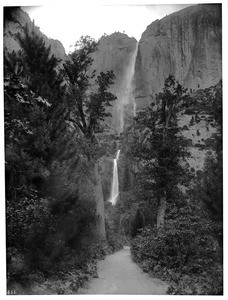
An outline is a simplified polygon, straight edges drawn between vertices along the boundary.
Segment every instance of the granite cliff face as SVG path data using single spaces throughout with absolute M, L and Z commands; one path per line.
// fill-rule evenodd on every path
M 222 29 L 221 4 L 212 4 L 210 5 L 198 5 L 189 7 L 165 17 L 150 24 L 142 35 L 139 44 L 135 70 L 135 96 L 137 105 L 137 109 L 141 109 L 150 103 L 154 94 L 161 91 L 165 80 L 171 73 L 183 85 L 189 89 L 195 90 L 205 88 L 218 83 L 222 76 Z
M 132 82 L 134 74 L 134 69 L 135 61 L 137 50 L 137 41 L 133 38 L 128 37 L 127 35 L 122 33 L 116 32 L 109 36 L 104 36 L 100 39 L 98 51 L 93 54 L 94 62 L 92 68 L 96 70 L 98 73 L 102 71 L 104 72 L 109 70 L 113 70 L 116 77 L 115 82 L 113 86 L 111 86 L 111 91 L 117 96 L 117 100 L 113 104 L 111 110 L 113 117 L 106 121 L 111 133 L 119 133 L 123 130 L 123 126 L 128 124 L 128 118 L 131 118 L 133 115 L 134 106 L 133 87 Z
M 29 27 L 30 28 L 34 28 L 37 34 L 41 35 L 43 38 L 47 46 L 51 46 L 51 53 L 55 55 L 56 57 L 61 59 L 65 59 L 66 56 L 64 47 L 60 41 L 48 38 L 46 35 L 41 32 L 39 28 L 35 26 L 35 24 L 30 20 L 29 15 L 20 8 L 6 8 L 4 12 L 5 13 L 4 30 L 4 46 L 9 52 L 16 51 L 20 50 L 20 46 L 17 40 L 17 34 L 19 33 L 23 34 L 23 32 L 22 27 L 26 25 L 26 22 Z

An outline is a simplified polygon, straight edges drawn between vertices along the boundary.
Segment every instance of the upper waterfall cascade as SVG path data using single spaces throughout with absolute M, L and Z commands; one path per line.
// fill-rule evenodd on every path
M 125 73 L 123 77 L 123 81 L 122 88 L 118 93 L 118 104 L 119 108 L 118 108 L 120 119 L 120 131 L 122 132 L 124 127 L 125 111 L 126 106 L 131 106 L 133 111 L 132 113 L 134 117 L 136 114 L 136 105 L 133 93 L 134 89 L 135 64 L 138 51 L 138 41 L 132 54 L 131 55 L 129 64 L 125 71 Z

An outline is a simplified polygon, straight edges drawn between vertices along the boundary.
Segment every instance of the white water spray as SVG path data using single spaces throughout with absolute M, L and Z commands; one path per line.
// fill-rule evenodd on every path
M 135 72 L 135 67 L 136 59 L 138 51 L 138 42 L 137 42 L 135 50 L 133 54 L 130 66 L 129 73 L 129 84 L 128 88 L 129 94 L 128 99 L 129 97 L 129 102 L 132 102 L 133 104 L 133 112 L 134 118 L 136 115 L 136 104 L 135 99 L 133 93 L 134 86 L 133 84 Z
M 115 205 L 117 201 L 119 193 L 119 189 L 118 176 L 118 171 L 117 162 L 119 157 L 120 151 L 118 149 L 116 157 L 113 162 L 113 175 L 112 186 L 110 199 L 108 201 L 112 203 L 112 205 Z
M 123 132 L 125 113 L 125 108 L 129 105 L 131 105 L 133 109 L 133 116 L 137 115 L 136 114 L 136 106 L 135 99 L 133 94 L 134 88 L 134 84 L 135 64 L 138 51 L 138 43 L 137 43 L 133 53 L 132 53 L 129 64 L 125 72 L 122 83 L 122 87 L 120 89 L 117 93 L 117 96 L 119 100 L 119 106 L 118 111 L 120 118 L 120 132 Z

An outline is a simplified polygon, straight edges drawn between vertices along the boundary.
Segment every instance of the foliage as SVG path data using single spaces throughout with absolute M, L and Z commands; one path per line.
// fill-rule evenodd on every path
M 99 132 L 101 124 L 107 116 L 111 114 L 106 112 L 106 107 L 111 106 L 111 102 L 117 98 L 107 90 L 112 83 L 115 77 L 113 71 L 101 72 L 97 77 L 95 70 L 91 71 L 93 60 L 90 55 L 97 49 L 98 45 L 94 40 L 87 36 L 81 38 L 74 52 L 70 53 L 69 58 L 64 64 L 65 77 L 68 84 L 68 88 L 69 98 L 71 102 L 71 111 L 69 115 L 69 120 L 78 127 L 85 137 L 90 139 L 93 138 L 95 133 Z
M 140 112 L 136 119 L 141 135 L 140 141 L 134 146 L 132 155 L 140 159 L 142 167 L 139 173 L 139 178 L 142 178 L 141 182 L 146 189 L 155 190 L 158 194 L 165 189 L 167 194 L 172 192 L 172 188 L 176 185 L 179 180 L 179 177 L 183 175 L 183 168 L 180 164 L 180 158 L 186 154 L 185 144 L 183 139 L 179 134 L 178 136 L 179 129 L 177 125 L 177 113 L 180 108 L 180 102 L 185 96 L 185 92 L 177 81 L 171 76 L 170 76 L 165 80 L 163 92 L 157 95 L 153 104 L 144 111 Z M 156 103 L 156 110 L 154 107 L 154 103 Z
M 205 204 L 211 215 L 211 218 L 222 222 L 223 214 L 223 160 L 222 137 L 222 85 L 221 80 L 217 85 L 208 89 L 204 92 L 208 99 L 207 109 L 213 117 L 215 122 L 216 132 L 214 135 L 214 141 L 211 146 L 211 150 L 207 152 L 207 155 L 205 160 L 203 172 L 198 175 L 196 183 L 193 191 L 192 189 L 192 194 L 197 194 L 201 201 Z
M 182 109 L 186 106 L 196 111 L 205 100 L 204 111 L 212 116 L 217 130 L 211 152 L 208 152 L 205 162 L 203 171 L 197 173 L 196 177 L 190 177 L 186 170 L 178 168 L 178 158 L 187 156 L 186 151 L 181 152 L 184 148 L 184 141 L 179 140 L 180 144 L 173 149 L 173 141 L 178 144 L 178 128 L 172 128 L 177 130 L 173 138 L 169 140 L 170 131 L 164 139 L 168 139 L 166 155 L 160 156 L 160 151 L 165 143 L 159 143 L 159 139 L 156 139 L 156 129 L 152 133 L 154 144 L 148 139 L 149 128 L 156 128 L 156 121 L 147 115 L 155 115 L 151 108 L 138 119 L 144 124 L 142 144 L 146 144 L 147 148 L 140 145 L 138 149 L 134 146 L 134 150 L 137 154 L 139 168 L 142 172 L 142 186 L 159 188 L 157 174 L 163 174 L 162 181 L 168 193 L 164 226 L 158 230 L 153 224 L 145 226 L 132 241 L 131 248 L 133 259 L 141 265 L 144 271 L 170 281 L 169 294 L 194 294 L 219 295 L 223 293 L 222 249 L 223 243 L 222 212 L 222 146 L 221 141 L 222 137 L 221 114 L 221 83 L 213 87 L 199 92 L 194 95 L 189 96 L 181 102 L 179 108 Z M 175 185 L 181 182 L 186 184 L 186 180 L 191 178 L 192 186 L 184 195 Z M 158 166 L 164 166 L 164 173 L 160 172 L 151 175 L 156 169 L 156 161 L 163 163 Z M 155 114 L 159 114 L 159 107 L 156 107 Z M 168 160 L 174 156 L 174 162 Z M 194 102 L 199 95 L 201 99 Z M 154 167 L 147 168 L 148 163 Z M 180 174 L 186 178 L 181 180 Z M 162 133 L 159 138 L 162 142 Z M 158 145 L 158 151 L 154 150 Z M 177 152 L 172 152 L 176 148 Z M 160 111 L 164 113 L 165 109 Z
M 123 247 L 124 246 L 128 244 L 126 237 L 124 236 L 122 232 L 121 233 L 119 229 L 120 228 L 116 229 L 111 226 L 110 225 L 110 221 L 109 221 L 106 219 L 105 227 L 106 231 L 106 236 L 107 244 L 108 248 L 107 249 L 108 253 L 113 253 L 122 249 Z
M 35 95 L 29 88 L 27 84 L 23 83 L 23 79 L 15 68 L 13 71 L 5 70 L 4 86 L 5 102 L 5 120 L 6 166 L 6 193 L 7 197 L 15 197 L 28 189 L 28 185 L 32 187 L 32 182 L 33 178 L 38 177 L 44 178 L 48 176 L 48 172 L 45 165 L 46 150 L 50 141 L 50 136 L 48 126 L 44 121 L 46 117 L 45 112 L 50 105 L 48 101 Z
M 27 78 L 30 83 L 30 87 L 33 92 L 45 98 L 50 99 L 51 97 L 52 103 L 56 100 L 62 95 L 63 88 L 61 87 L 62 79 L 61 75 L 57 73 L 57 68 L 60 61 L 52 54 L 51 56 L 51 46 L 46 47 L 45 43 L 42 37 L 37 34 L 34 29 L 30 30 L 28 26 L 25 25 L 23 35 L 19 34 L 18 39 L 22 50 L 17 55 L 20 56 L 19 63 L 21 64 L 22 76 Z
M 209 151 L 205 160 L 203 172 L 198 175 L 196 183 L 192 191 L 193 195 L 197 194 L 201 201 L 205 204 L 208 211 L 210 212 L 211 218 L 222 222 L 223 214 L 223 187 L 222 158 L 221 153 L 217 157 Z
M 50 201 L 52 199 L 41 199 L 35 196 L 34 199 L 22 198 L 15 202 L 7 202 L 7 246 L 11 249 L 17 249 L 17 252 L 22 254 L 26 262 L 26 268 L 32 270 L 37 269 L 43 272 L 47 273 L 49 268 L 53 270 L 53 263 L 58 263 L 61 259 L 65 252 L 64 248 L 75 249 L 80 249 L 83 243 L 84 235 L 90 233 L 96 221 L 95 216 L 95 211 L 94 202 L 90 201 L 81 201 L 76 197 L 72 199 L 67 198 L 65 202 Z M 13 257 L 9 257 L 9 265 Z
M 5 124 L 6 140 L 6 178 L 7 196 L 12 197 L 12 190 L 18 196 L 18 189 L 20 186 L 20 194 L 23 190 L 27 190 L 30 186 L 43 189 L 44 183 L 49 175 L 48 164 L 54 157 L 54 152 L 57 157 L 63 146 L 67 134 L 64 113 L 65 100 L 64 96 L 65 90 L 61 73 L 56 71 L 59 61 L 51 53 L 50 47 L 46 48 L 43 40 L 41 36 L 37 35 L 34 29 L 31 30 L 26 26 L 22 35 L 17 37 L 22 48 L 18 53 L 8 53 L 5 50 L 4 65 Z
M 134 173 L 133 186 L 135 196 L 135 202 L 138 203 L 140 213 L 143 219 L 142 226 L 153 225 L 157 222 L 158 227 L 163 226 L 165 215 L 165 211 L 166 203 L 171 203 L 175 201 L 175 197 L 179 193 L 177 185 L 181 182 L 182 184 L 189 181 L 189 173 L 187 169 L 187 165 L 183 163 L 183 157 L 188 157 L 187 142 L 180 134 L 180 129 L 178 126 L 178 116 L 189 96 L 187 92 L 172 75 L 165 80 L 163 91 L 154 97 L 152 104 L 145 109 L 139 112 L 135 119 L 134 125 L 126 131 L 123 139 L 127 139 L 127 143 L 123 143 L 123 151 L 126 157 L 132 160 L 132 172 Z M 136 222 L 137 216 L 135 220 L 132 224 Z M 136 227 L 142 227 L 137 225 Z
M 71 54 L 72 64 L 67 64 L 68 69 L 61 69 L 59 60 L 51 54 L 51 49 L 46 47 L 43 38 L 35 33 L 34 28 L 30 29 L 26 26 L 22 35 L 17 37 L 22 48 L 19 53 L 5 53 L 4 62 L 4 72 L 6 167 L 6 188 L 7 266 L 9 285 L 16 281 L 23 284 L 27 283 L 39 273 L 41 278 L 50 278 L 57 274 L 70 272 L 76 268 L 75 289 L 88 279 L 87 273 L 92 274 L 95 270 L 96 260 L 104 256 L 105 248 L 103 241 L 98 240 L 94 229 L 97 219 L 93 190 L 94 181 L 93 174 L 94 161 L 88 160 L 88 152 L 93 158 L 99 149 L 90 140 L 106 116 L 105 108 L 115 97 L 107 91 L 114 78 L 112 71 L 98 75 L 95 82 L 97 89 L 89 90 L 93 76 L 87 76 L 88 68 L 91 64 L 89 48 L 93 46 L 87 38 L 83 40 L 79 50 Z M 75 112 L 82 102 L 84 118 L 89 120 L 87 127 L 90 136 L 81 134 L 79 126 L 73 127 L 69 120 L 70 111 Z
M 90 237 L 83 241 L 83 247 L 81 251 L 73 250 L 67 247 L 64 247 L 60 262 L 52 262 L 45 273 L 35 270 L 25 270 L 20 273 L 15 269 L 10 272 L 14 280 L 16 279 L 16 284 L 12 282 L 12 286 L 16 292 L 16 294 L 22 294 L 27 291 L 31 294 L 75 294 L 79 288 L 84 286 L 87 281 L 92 277 L 98 278 L 96 260 L 99 259 L 104 259 L 106 247 L 103 241 Z M 25 288 L 26 281 L 29 285 Z M 20 289 L 20 282 L 22 286 Z M 18 256 L 17 261 L 18 263 Z
M 118 205 L 112 206 L 109 202 L 105 202 L 105 220 L 106 238 L 108 247 L 108 251 L 112 253 L 124 248 L 122 247 L 128 243 L 125 236 L 123 229 L 120 223 L 120 215 Z
M 167 275 L 166 278 L 174 280 L 174 274 L 179 274 L 177 281 L 173 285 L 180 288 L 181 282 L 181 278 L 186 275 L 196 277 L 197 283 L 199 284 L 200 294 L 208 294 L 216 292 L 211 290 L 204 291 L 202 278 L 206 277 L 210 282 L 214 282 L 216 288 L 222 290 L 222 284 L 221 277 L 216 277 L 219 272 L 219 267 L 221 263 L 221 251 L 216 233 L 221 230 L 221 224 L 212 221 L 200 212 L 200 208 L 186 203 L 180 209 L 170 204 L 168 208 L 169 212 L 163 229 L 158 231 L 153 227 L 146 227 L 132 242 L 132 246 L 131 250 L 134 260 L 142 264 L 147 271 L 152 271 Z M 189 291 L 181 290 L 181 293 L 194 293 L 194 289 Z M 176 294 L 180 293 L 176 289 Z
M 54 86 L 50 86 L 57 74 L 49 69 L 49 65 L 54 67 L 54 62 L 58 62 L 53 57 L 49 58 L 50 49 L 46 51 L 43 40 L 31 32 L 32 37 L 31 40 L 27 28 L 25 28 L 24 37 L 19 38 L 23 49 L 19 54 L 14 53 L 10 54 L 5 51 L 4 70 L 4 77 L 5 139 L 6 151 L 5 155 L 6 165 L 6 217 L 8 266 L 9 282 L 14 279 L 23 280 L 25 279 L 22 273 L 29 274 L 28 269 L 40 267 L 42 269 L 47 266 L 47 258 L 48 246 L 47 242 L 56 230 L 56 218 L 50 213 L 49 206 L 49 201 L 44 192 L 44 183 L 50 175 L 48 168 L 48 159 L 53 127 L 48 117 L 52 108 L 53 111 L 54 90 Z M 43 91 L 38 89 L 42 82 L 41 77 L 45 83 Z M 45 71 L 45 65 L 47 66 L 49 74 Z M 39 66 L 33 66 L 35 60 Z M 22 262 L 18 265 L 17 260 Z M 59 84 L 59 90 L 61 90 L 60 83 Z M 48 94 L 43 93 L 48 90 Z
M 137 210 L 133 220 L 131 228 L 131 237 L 133 237 L 133 238 L 143 229 L 144 225 L 144 220 L 142 214 L 138 208 Z

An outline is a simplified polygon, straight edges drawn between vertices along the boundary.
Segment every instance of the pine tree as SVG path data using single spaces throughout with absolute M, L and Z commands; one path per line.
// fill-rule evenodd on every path
M 113 82 L 115 77 L 113 71 L 102 72 L 96 76 L 96 71 L 91 69 L 93 61 L 91 54 L 96 50 L 98 45 L 94 40 L 87 36 L 82 38 L 76 45 L 75 51 L 69 55 L 69 59 L 64 64 L 65 77 L 68 85 L 68 92 L 70 103 L 71 111 L 69 112 L 68 119 L 75 127 L 83 138 L 87 141 L 87 150 L 86 155 L 88 160 L 93 162 L 94 166 L 94 175 L 95 179 L 94 188 L 94 193 L 98 217 L 97 229 L 100 235 L 105 238 L 104 206 L 103 195 L 101 184 L 101 180 L 99 172 L 98 160 L 100 147 L 96 136 L 98 132 L 101 132 L 103 123 L 106 117 L 111 116 L 106 110 L 116 98 L 108 89 Z
M 186 152 L 184 140 L 179 134 L 178 136 L 179 130 L 177 120 L 177 113 L 181 105 L 181 101 L 186 95 L 186 90 L 182 88 L 180 84 L 175 80 L 173 76 L 169 76 L 165 81 L 163 91 L 156 96 L 155 99 L 156 109 L 153 104 L 139 114 L 136 118 L 137 126 L 140 126 L 141 138 L 140 136 L 141 142 L 134 146 L 133 155 L 142 161 L 142 166 L 139 175 L 139 180 L 145 189 L 153 190 L 157 198 L 157 228 L 163 227 L 167 201 L 167 198 L 172 199 L 175 190 L 178 182 L 185 171 L 183 167 L 180 163 L 180 159 Z
M 28 26 L 24 26 L 22 34 L 18 34 L 18 40 L 21 47 L 21 50 L 19 54 L 21 58 L 21 63 L 23 66 L 23 74 L 29 82 L 29 86 L 34 93 L 44 98 L 49 99 L 50 104 L 54 105 L 57 100 L 63 95 L 64 91 L 62 86 L 63 80 L 59 67 L 60 60 L 55 57 L 51 52 L 51 46 L 47 47 L 45 44 L 43 37 L 36 33 L 35 28 L 31 29 L 30 30 Z
M 211 150 L 207 154 L 202 174 L 200 174 L 197 183 L 197 187 L 198 195 L 203 202 L 206 206 L 213 220 L 222 221 L 223 217 L 223 147 L 222 140 L 223 136 L 222 119 L 222 84 L 221 80 L 218 84 L 213 87 L 207 89 L 203 92 L 206 94 L 208 105 L 207 109 L 209 113 L 213 116 L 215 122 L 215 126 L 217 131 L 214 135 L 214 143 Z
M 18 35 L 18 39 L 21 47 L 21 51 L 18 55 L 18 59 L 19 63 L 22 67 L 22 72 L 21 76 L 23 76 L 32 92 L 39 97 L 45 100 L 50 104 L 44 112 L 42 122 L 44 123 L 50 134 L 50 142 L 47 150 L 45 159 L 50 161 L 54 155 L 57 156 L 61 141 L 63 139 L 67 129 L 66 117 L 69 107 L 66 96 L 66 90 L 64 82 L 63 73 L 60 67 L 60 60 L 55 57 L 51 52 L 51 46 L 47 47 L 42 37 L 36 32 L 34 28 L 30 29 L 28 26 L 24 26 L 23 34 Z
M 113 71 L 102 72 L 96 76 L 96 71 L 91 69 L 93 61 L 91 54 L 96 50 L 98 45 L 94 40 L 87 36 L 88 37 L 82 37 L 78 44 L 75 45 L 79 48 L 69 55 L 70 56 L 69 60 L 64 63 L 65 74 L 68 85 L 68 91 L 71 103 L 71 112 L 68 119 L 79 129 L 84 136 L 90 140 L 94 140 L 95 135 L 101 129 L 101 125 L 105 118 L 111 116 L 106 110 L 116 98 L 112 93 L 108 91 L 109 86 L 114 83 L 115 76 Z
M 59 60 L 51 54 L 51 49 L 45 45 L 43 38 L 37 34 L 35 30 L 25 26 L 22 34 L 17 36 L 22 49 L 17 53 L 9 53 L 5 50 L 4 57 L 5 99 L 6 149 L 6 153 L 15 153 L 18 159 L 17 166 L 18 170 L 17 174 L 23 170 L 30 163 L 31 170 L 26 174 L 27 181 L 31 181 L 34 177 L 42 181 L 48 173 L 47 169 L 51 162 L 65 151 L 65 140 L 70 133 L 67 129 L 66 117 L 68 108 L 62 72 L 59 68 Z M 10 163 L 8 162 L 7 170 L 10 170 Z M 13 169 L 15 169 L 15 164 L 13 164 Z M 12 179 L 12 172 L 10 176 Z

